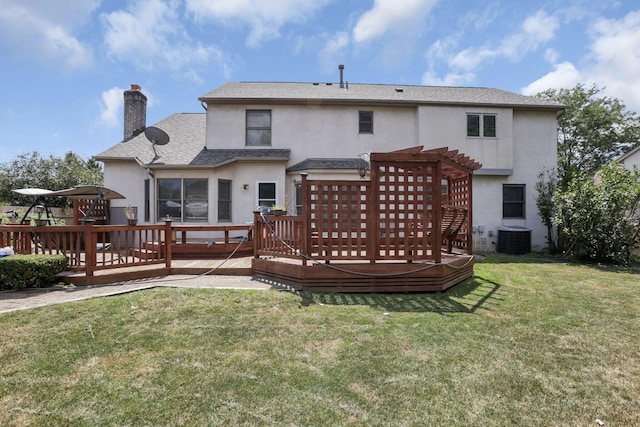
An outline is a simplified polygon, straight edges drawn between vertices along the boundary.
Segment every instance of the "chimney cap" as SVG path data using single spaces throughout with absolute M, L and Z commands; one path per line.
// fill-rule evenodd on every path
M 134 90 L 139 91 L 141 90 L 141 87 L 139 85 L 135 84 L 131 84 L 130 86 L 130 90 Z

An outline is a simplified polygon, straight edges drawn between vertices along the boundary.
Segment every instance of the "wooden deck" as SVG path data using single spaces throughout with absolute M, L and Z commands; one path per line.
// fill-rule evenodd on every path
M 376 264 L 347 262 L 315 263 L 304 265 L 299 261 L 288 258 L 262 257 L 258 258 L 248 257 L 231 258 L 227 260 L 209 259 L 173 260 L 171 267 L 156 265 L 120 268 L 96 271 L 91 277 L 82 272 L 67 271 L 60 275 L 64 280 L 77 285 L 91 285 L 117 283 L 125 281 L 173 275 L 233 275 L 252 276 L 279 287 L 318 292 L 342 292 L 346 293 L 367 292 L 437 292 L 444 291 L 473 275 L 474 258 L 468 255 L 443 254 L 441 265 L 430 262 L 399 263 L 391 262 L 381 262 Z
M 473 276 L 474 259 L 472 255 L 457 255 L 443 253 L 440 264 L 431 261 L 407 263 L 383 261 L 374 264 L 359 262 L 340 262 L 303 264 L 299 261 L 288 258 L 253 258 L 252 263 L 255 277 L 279 285 L 287 286 L 297 290 L 324 292 L 436 292 L 443 291 Z
M 76 285 L 91 285 L 117 283 L 125 281 L 172 275 L 242 275 L 251 276 L 253 272 L 251 264 L 252 257 L 240 257 L 227 260 L 219 259 L 203 259 L 173 260 L 170 268 L 160 264 L 131 267 L 125 267 L 96 271 L 92 276 L 88 276 L 82 271 L 65 271 L 58 276 L 65 280 Z
M 443 147 L 426 151 L 420 146 L 387 153 L 370 153 L 370 180 L 310 180 L 302 173 L 301 187 L 302 215 L 266 216 L 256 210 L 253 222 L 241 225 L 196 225 L 174 224 L 168 217 L 163 224 L 115 226 L 89 224 L 57 227 L 41 226 L 0 226 L 0 246 L 12 245 L 17 253 L 48 253 L 65 254 L 71 262 L 65 279 L 75 283 L 101 284 L 175 274 L 198 274 L 254 275 L 268 282 L 295 289 L 328 292 L 410 292 L 443 291 L 473 275 L 472 206 L 472 175 L 481 165 L 458 151 Z

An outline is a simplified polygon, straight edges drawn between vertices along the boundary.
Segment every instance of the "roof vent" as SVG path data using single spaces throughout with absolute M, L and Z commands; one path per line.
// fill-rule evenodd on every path
M 399 93 L 403 93 L 404 92 L 404 88 L 397 87 L 396 86 L 395 91 Z
M 316 82 L 315 82 L 311 84 L 315 85 L 313 86 L 317 86 L 320 84 Z
M 344 65 L 340 64 L 338 67 L 338 68 L 340 72 L 340 78 L 339 85 L 340 83 L 340 88 L 344 88 L 344 73 L 343 75 L 344 69 Z

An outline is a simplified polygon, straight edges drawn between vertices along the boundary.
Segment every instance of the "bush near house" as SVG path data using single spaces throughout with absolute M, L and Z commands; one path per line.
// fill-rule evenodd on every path
M 65 270 L 68 264 L 68 258 L 63 255 L 50 255 L 35 254 L 31 255 L 18 255 L 0 258 L 0 285 L 2 290 L 15 290 L 30 287 L 41 287 L 46 285 L 52 281 L 55 275 Z
M 629 265 L 636 263 L 638 259 L 636 252 L 640 246 L 640 170 L 629 171 L 615 162 L 602 168 L 595 178 L 588 178 L 581 175 L 575 175 L 568 180 L 564 187 L 560 187 L 558 178 L 551 172 L 546 175 L 542 174 L 536 186 L 538 193 L 536 200 L 540 215 L 548 230 L 548 242 L 551 250 L 581 262 Z

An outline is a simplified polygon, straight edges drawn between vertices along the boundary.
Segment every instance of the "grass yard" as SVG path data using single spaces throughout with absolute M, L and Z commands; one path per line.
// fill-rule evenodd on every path
M 640 271 L 569 265 L 534 256 L 491 255 L 475 265 L 475 277 L 443 294 L 301 294 L 273 291 L 158 289 L 0 315 L 0 425 L 129 426 L 255 425 L 324 426 L 598 426 L 640 426 Z

